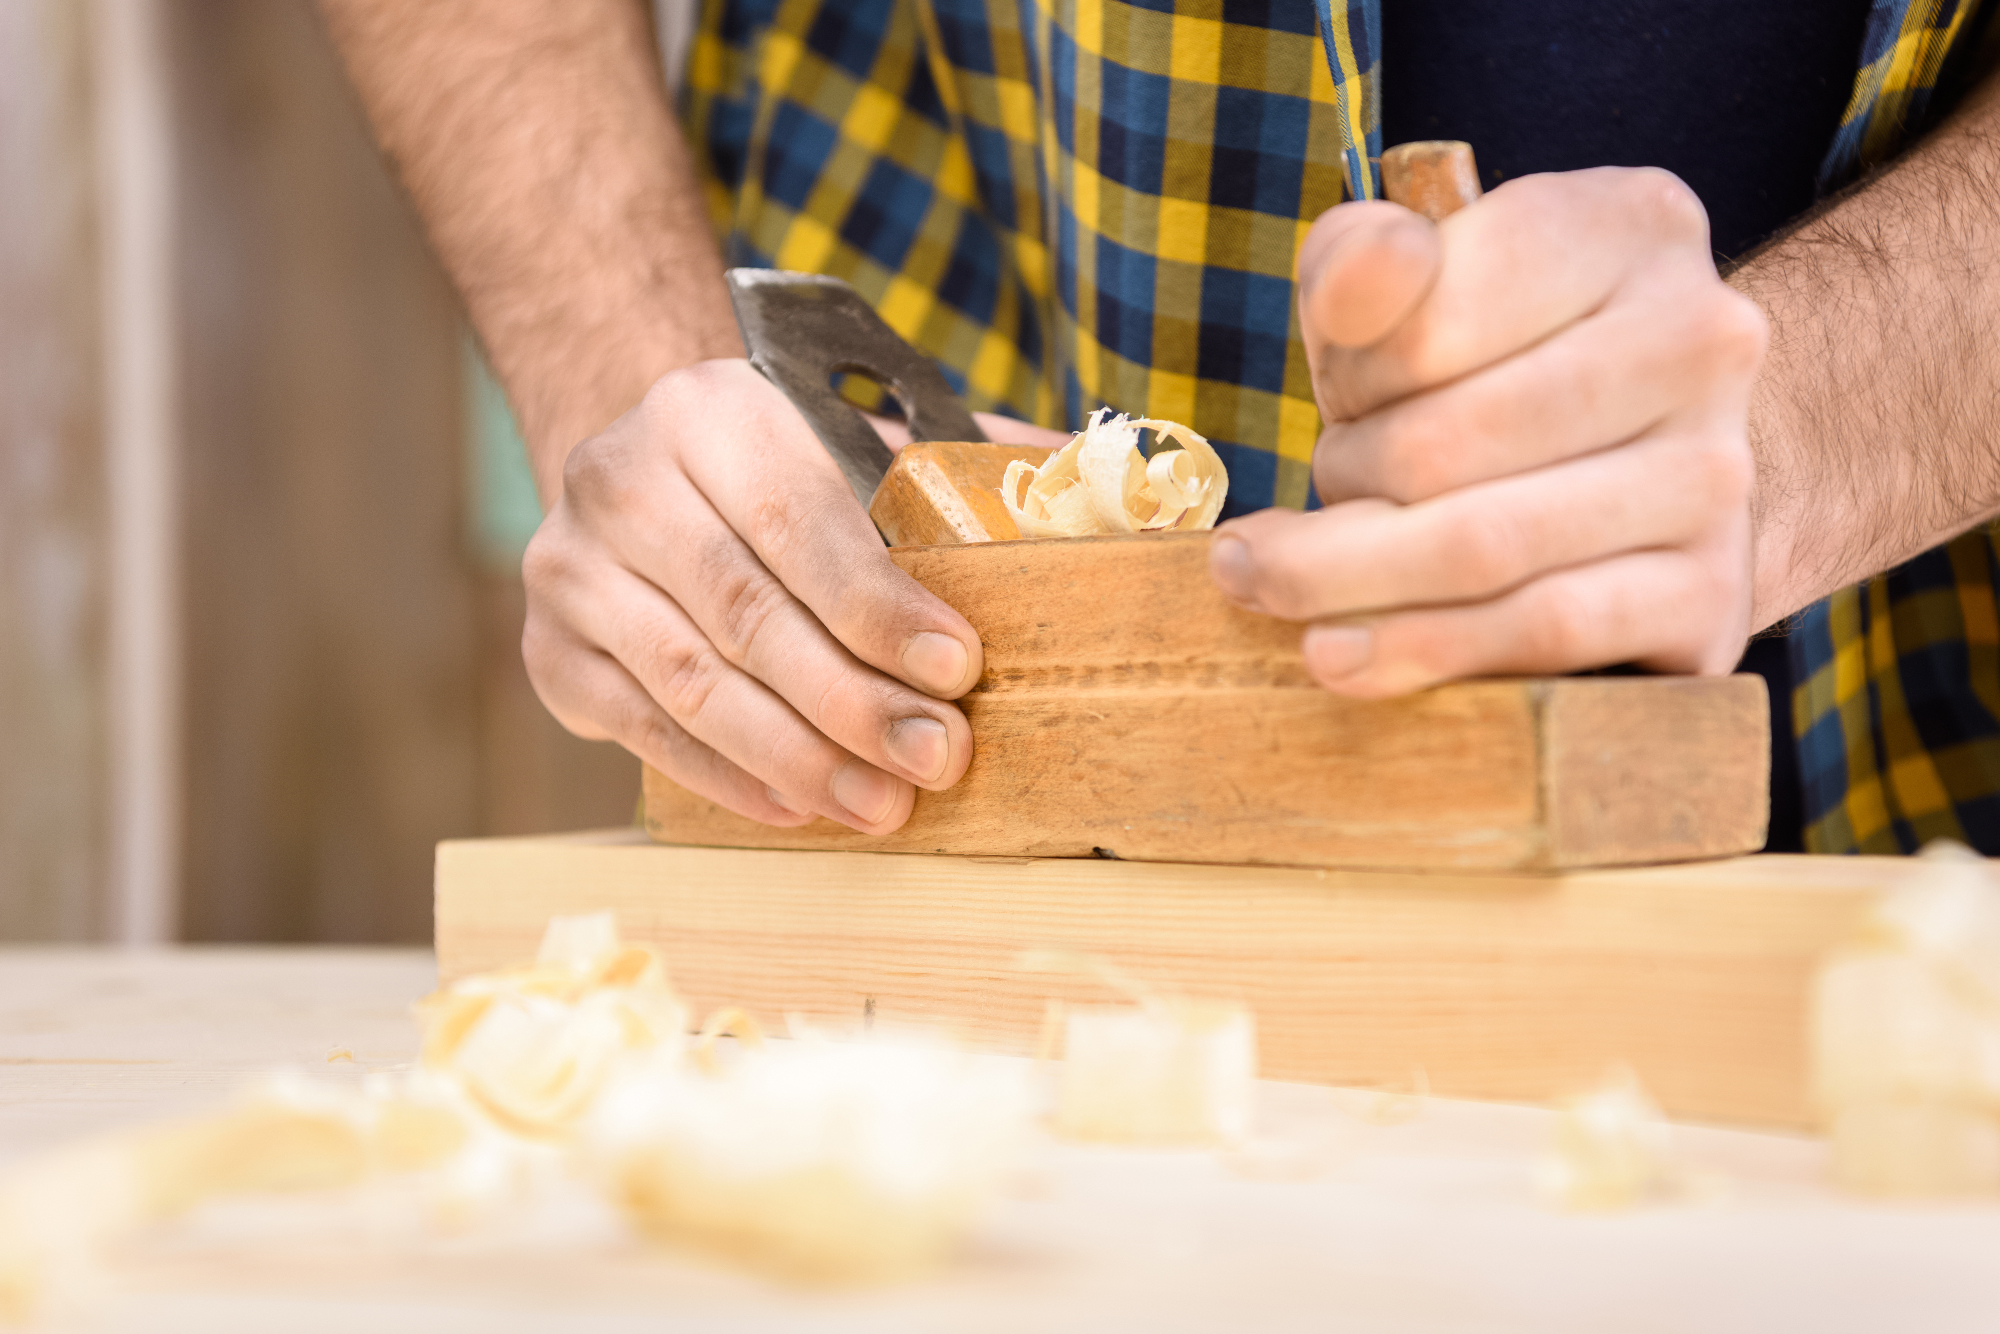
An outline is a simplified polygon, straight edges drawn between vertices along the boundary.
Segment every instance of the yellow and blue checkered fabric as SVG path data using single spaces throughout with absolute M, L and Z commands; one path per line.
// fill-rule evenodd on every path
M 1306 504 L 1318 418 L 1293 307 L 1292 257 L 1311 220 L 1343 199 L 1349 165 L 1365 162 L 1371 125 L 1351 115 L 1349 92 L 1361 86 L 1350 42 L 1342 89 L 1324 52 L 1314 0 L 709 0 L 689 69 L 689 125 L 709 164 L 713 205 L 733 262 L 821 272 L 847 279 L 912 343 L 934 356 L 973 405 L 1072 428 L 1101 403 L 1187 423 L 1215 442 L 1230 469 L 1235 509 Z
M 731 263 L 830 273 L 854 284 L 901 335 L 935 358 L 972 405 L 1072 429 L 1099 404 L 1185 422 L 1213 440 L 1231 471 L 1230 511 L 1310 503 L 1309 460 L 1319 426 L 1293 300 L 1292 257 L 1311 220 L 1346 197 L 1375 197 L 1380 140 L 1379 0 L 705 0 L 683 107 Z M 2000 649 L 1995 637 L 1995 548 L 1984 529 L 1809 611 L 1792 639 L 1810 847 L 1822 851 L 1907 849 L 1935 833 L 1953 833 L 2000 853 Z M 1987 0 L 1875 0 L 1849 106 L 1821 167 L 1822 187 L 1837 189 L 1927 125 L 1941 77 L 1977 26 Z

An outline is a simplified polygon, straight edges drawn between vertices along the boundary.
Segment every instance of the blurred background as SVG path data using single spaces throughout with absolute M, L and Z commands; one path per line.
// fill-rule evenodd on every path
M 629 822 L 637 795 L 637 763 L 617 748 L 570 738 L 539 706 L 520 663 L 520 551 L 539 516 L 503 398 L 484 374 L 451 291 L 380 160 L 309 0 L 0 0 L 0 940 L 428 941 L 432 848 L 439 838 L 552 831 Z

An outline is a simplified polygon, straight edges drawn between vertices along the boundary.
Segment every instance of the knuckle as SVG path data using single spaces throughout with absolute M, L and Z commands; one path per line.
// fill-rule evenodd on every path
M 530 592 L 550 586 L 559 581 L 568 563 L 559 543 L 550 533 L 549 525 L 545 522 L 531 537 L 523 555 L 522 568 L 523 583 Z
M 665 773 L 679 782 L 688 769 L 683 753 L 686 749 L 687 733 L 671 718 L 656 708 L 647 707 L 643 701 L 636 701 L 619 729 L 632 740 L 628 747 L 645 756 L 652 757 Z
M 1722 559 L 1696 560 L 1691 592 L 1693 604 L 1686 619 L 1690 625 L 1705 627 L 1709 633 L 1715 633 L 1715 627 L 1734 625 L 1740 618 L 1738 612 L 1747 602 L 1746 576 L 1743 567 Z
M 835 502 L 852 503 L 851 493 L 842 492 L 836 496 L 819 487 L 776 487 L 758 498 L 747 514 L 748 535 L 769 564 L 775 568 L 807 565 L 826 559 L 825 550 L 816 555 L 812 548 L 841 527 L 842 517 L 834 512 Z M 858 591 L 851 582 L 842 587 L 842 600 Z
M 564 497 L 573 497 L 577 504 L 594 511 L 620 512 L 630 507 L 636 496 L 623 450 L 602 434 L 590 438 L 572 448 L 564 461 L 562 473 Z
M 1620 189 L 1636 212 L 1665 235 L 1680 240 L 1706 242 L 1709 230 L 1708 216 L 1699 196 L 1674 173 L 1658 167 L 1631 168 L 1621 174 Z
M 1708 319 L 1708 342 L 1717 370 L 1727 375 L 1746 378 L 1754 374 L 1761 363 L 1769 337 L 1769 318 L 1755 302 L 1730 288 L 1717 284 L 1714 308 Z
M 1696 480 L 1696 487 L 1709 509 L 1734 509 L 1747 500 L 1755 480 L 1755 462 L 1745 439 L 1732 436 L 1715 436 L 1702 441 L 1693 450 L 1691 464 Z
M 1342 424 L 1330 424 L 1324 427 L 1315 445 L 1312 468 L 1313 481 L 1322 505 L 1331 504 L 1359 492 L 1366 484 L 1357 475 L 1355 454 L 1361 443 L 1352 437 L 1353 428 Z
M 651 663 L 650 677 L 657 682 L 656 697 L 667 713 L 677 720 L 697 717 L 703 712 L 728 670 L 727 665 L 710 644 L 670 632 L 654 634 L 642 649 Z
M 523 662 L 531 682 L 539 695 L 546 699 L 549 692 L 548 687 L 555 677 L 555 668 L 560 656 L 561 638 L 548 623 L 547 618 L 531 605 L 524 621 L 521 643 Z
M 741 390 L 735 385 L 735 371 L 740 363 L 720 360 L 707 360 L 681 366 L 659 377 L 649 388 L 642 402 L 647 413 L 669 424 L 679 422 L 689 410 L 726 402 Z
M 1454 444 L 1462 440 L 1465 431 L 1440 404 L 1429 404 L 1422 408 L 1392 413 L 1384 423 L 1378 445 L 1380 477 L 1384 495 L 1404 503 L 1425 499 L 1449 489 L 1449 472 Z
M 1527 659 L 1538 668 L 1556 670 L 1585 666 L 1591 652 L 1597 620 L 1595 609 L 1572 580 L 1559 579 L 1551 581 L 1539 591 L 1533 614 L 1526 618 Z
M 744 571 L 739 569 L 726 576 L 720 583 L 710 635 L 714 647 L 728 662 L 740 667 L 746 663 L 755 649 L 759 637 L 789 598 L 776 580 L 760 571 Z

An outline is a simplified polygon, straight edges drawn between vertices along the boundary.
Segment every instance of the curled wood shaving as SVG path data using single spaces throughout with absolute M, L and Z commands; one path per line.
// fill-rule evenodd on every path
M 455 1081 L 486 1114 L 510 1131 L 527 1135 L 558 1135 L 588 1108 L 627 1055 L 676 1053 L 684 1041 L 690 1011 L 671 989 L 663 964 L 650 948 L 620 943 L 609 913 L 551 920 L 535 964 L 466 978 L 418 1003 L 419 1020 L 425 1030 L 422 1063 L 426 1069 Z
M 1250 1135 L 1256 1074 L 1255 1016 L 1242 1004 L 1194 999 L 1149 988 L 1096 956 L 1040 951 L 1023 955 L 1020 966 L 1029 971 L 1065 972 L 1089 976 L 1138 1003 L 1127 1007 L 1049 1007 L 1044 1023 L 1062 1028 L 1063 1059 L 1058 1076 L 1053 1129 L 1065 1138 L 1110 1143 L 1195 1146 L 1241 1145 Z
M 1563 1104 L 1538 1180 L 1545 1197 L 1560 1208 L 1578 1211 L 1616 1211 L 1680 1194 L 1686 1182 L 1675 1157 L 1672 1128 L 1631 1070 L 1620 1066 L 1610 1071 L 1596 1088 Z
M 1876 903 L 1851 945 L 1829 957 L 1816 978 L 1813 1013 L 1814 1089 L 1831 1138 L 1833 1175 L 1838 1186 L 1868 1195 L 1916 1197 L 2000 1193 L 2000 895 L 1984 859 L 1961 845 L 1940 841 L 1925 848 L 1915 874 Z
M 1038 468 L 1018 459 L 1007 466 L 1001 488 L 1002 502 L 1024 537 L 1041 538 L 1160 531 L 1193 531 L 1213 528 L 1227 494 L 1227 473 L 1207 439 L 1179 424 L 1147 418 L 1132 419 L 1104 408 L 1093 414 L 1085 428 Z M 1153 430 L 1160 441 L 1150 459 L 1140 451 L 1141 431 Z M 1178 442 L 1180 449 L 1164 448 L 1167 440 Z

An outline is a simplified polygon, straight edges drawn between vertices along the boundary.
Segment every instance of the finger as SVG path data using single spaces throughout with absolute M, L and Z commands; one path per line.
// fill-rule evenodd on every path
M 767 785 L 773 800 L 791 809 L 822 815 L 866 833 L 885 833 L 901 826 L 913 805 L 914 791 L 910 782 L 849 753 L 807 722 L 770 688 L 726 659 L 681 608 L 654 586 L 627 570 L 607 565 L 563 592 L 568 620 L 580 637 L 603 646 L 669 716 L 695 738 Z
M 1450 680 L 1493 675 L 1553 674 L 1629 662 L 1662 672 L 1717 674 L 1731 670 L 1748 638 L 1748 607 L 1742 570 L 1731 574 L 1711 558 L 1685 551 L 1645 551 L 1549 575 L 1493 600 L 1473 605 L 1400 612 L 1356 622 L 1315 625 L 1305 631 L 1302 646 L 1308 670 L 1328 690 L 1351 697 L 1382 698 L 1405 694 Z
M 643 410 L 659 420 L 659 438 L 674 438 L 682 422 L 698 411 L 714 435 L 679 451 L 680 466 L 732 530 L 742 536 L 761 563 L 861 660 L 939 698 L 957 698 L 976 682 L 984 666 L 980 642 L 969 622 L 890 562 L 878 533 L 822 446 L 789 402 L 744 362 L 710 362 L 664 378 L 649 395 Z
M 943 790 L 961 777 L 972 756 L 972 734 L 961 712 L 860 662 L 766 568 L 683 476 L 665 475 L 657 499 L 674 523 L 641 526 L 625 538 L 624 552 L 638 576 L 659 588 L 685 613 L 722 658 L 768 686 L 823 735 L 850 752 L 927 789 Z
M 564 728 L 585 739 L 614 741 L 683 787 L 743 816 L 773 826 L 794 827 L 813 818 L 774 801 L 768 786 L 699 741 L 677 724 L 627 671 L 606 654 L 570 637 L 538 635 L 532 624 L 524 634 L 523 653 L 538 695 Z
M 1359 201 L 1329 209 L 1313 224 L 1300 248 L 1297 264 L 1302 334 L 1310 357 L 1327 345 L 1356 349 L 1379 341 L 1413 310 L 1435 280 L 1442 255 L 1437 227 L 1412 211 L 1387 201 Z
M 1655 268 L 1668 256 L 1713 275 L 1705 211 L 1693 193 L 1672 174 L 1655 169 L 1600 168 L 1519 178 L 1503 184 L 1437 225 L 1443 253 L 1437 279 L 1414 309 L 1384 339 L 1362 350 L 1327 347 L 1313 362 L 1315 387 L 1328 420 L 1351 420 L 1423 388 L 1442 384 L 1524 350 L 1598 308 L 1636 271 Z
M 1310 514 L 1274 509 L 1233 521 L 1220 530 L 1211 552 L 1211 568 L 1224 592 L 1248 609 L 1295 620 L 1417 604 L 1450 603 L 1490 597 L 1547 571 L 1642 547 L 1679 545 L 1745 503 L 1753 473 L 1746 441 L 1723 430 L 1664 434 L 1559 465 L 1479 484 L 1407 506 L 1377 499 L 1351 500 Z
M 1059 448 L 1071 438 L 1071 433 L 1038 426 L 999 413 L 973 412 L 972 417 L 987 440 L 994 443 L 1027 445 L 1049 448 Z M 893 454 L 913 442 L 908 424 L 900 418 L 891 418 L 864 412 L 864 416 Z
M 1067 444 L 1073 433 L 1037 426 L 1003 414 L 975 411 L 972 415 L 990 442 L 1025 445 L 1055 449 Z
M 860 414 L 865 418 L 892 454 L 897 453 L 912 441 L 909 426 L 902 420 L 864 411 Z
M 1754 303 L 1715 283 L 1686 298 L 1661 304 L 1621 303 L 1564 330 L 1524 353 L 1432 390 L 1402 400 L 1353 422 L 1329 424 L 1314 454 L 1314 482 L 1324 504 L 1361 496 L 1382 496 L 1405 503 L 1574 457 L 1641 434 L 1662 421 L 1703 386 L 1751 379 L 1763 352 L 1766 322 Z

